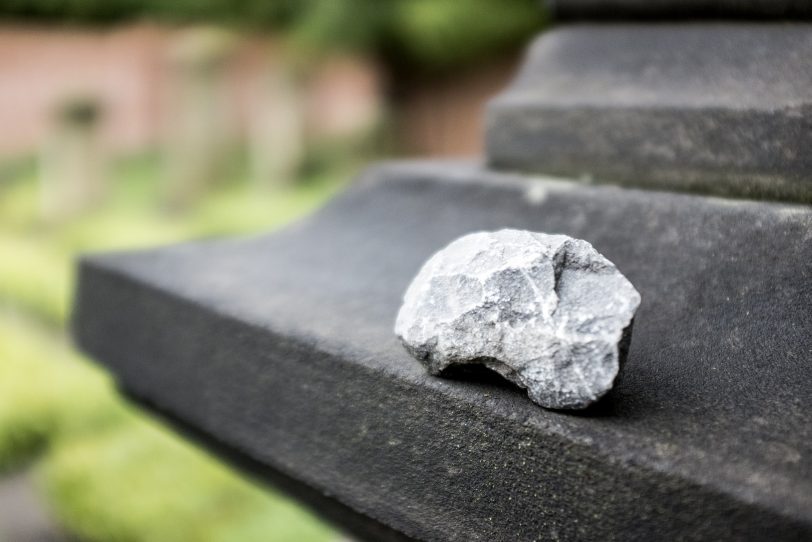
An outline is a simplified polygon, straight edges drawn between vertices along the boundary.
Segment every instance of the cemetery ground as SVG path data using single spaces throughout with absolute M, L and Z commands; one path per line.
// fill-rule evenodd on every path
M 259 189 L 240 170 L 201 197 L 186 213 L 169 212 L 156 203 L 161 197 L 161 172 L 157 156 L 146 156 L 119 161 L 111 170 L 105 203 L 76 218 L 49 225 L 38 218 L 39 187 L 34 159 L 0 165 L 0 484 L 23 473 L 32 480 L 49 511 L 69 536 L 88 541 L 193 540 L 275 540 L 318 541 L 335 540 L 339 535 L 305 511 L 273 491 L 258 488 L 148 418 L 120 399 L 108 377 L 73 350 L 65 332 L 75 258 L 80 252 L 141 247 L 226 234 L 265 231 L 305 214 L 337 191 L 352 172 L 342 170 L 310 175 L 293 185 Z

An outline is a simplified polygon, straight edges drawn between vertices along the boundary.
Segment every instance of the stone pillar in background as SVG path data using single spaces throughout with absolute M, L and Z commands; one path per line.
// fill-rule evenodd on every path
M 372 60 L 360 56 L 336 55 L 322 60 L 308 81 L 306 129 L 310 156 L 312 162 L 337 166 L 352 166 L 366 162 L 376 153 L 384 150 L 386 140 L 382 137 L 384 116 L 383 77 L 382 72 Z
M 295 67 L 289 63 L 283 54 L 278 54 L 269 62 L 263 77 L 258 82 L 256 107 L 248 121 L 248 140 L 251 175 L 257 186 L 274 186 L 290 184 L 296 179 L 305 158 L 304 123 L 303 105 L 301 98 L 303 84 Z
M 306 161 L 309 169 L 334 168 L 351 163 L 360 163 L 369 158 L 369 151 L 376 143 L 375 136 L 382 123 L 384 107 L 381 72 L 375 64 L 361 57 L 336 55 L 303 65 L 301 61 L 286 55 L 284 51 L 277 50 L 268 64 L 265 75 L 258 81 L 254 110 L 248 120 L 249 138 L 249 152 L 252 176 L 259 186 L 275 186 L 287 184 L 295 180 Z
M 99 133 L 102 106 L 95 98 L 88 96 L 68 98 L 56 108 L 53 128 L 41 150 L 39 169 L 40 173 L 40 214 L 44 221 L 55 222 L 69 218 L 90 208 L 102 198 L 105 190 L 106 157 Z
M 227 66 L 235 45 L 233 36 L 229 32 L 217 28 L 201 27 L 184 32 L 170 47 L 168 102 L 166 114 L 165 147 L 167 203 L 174 209 L 188 207 L 202 192 L 221 179 L 234 147 L 234 134 L 226 74 Z

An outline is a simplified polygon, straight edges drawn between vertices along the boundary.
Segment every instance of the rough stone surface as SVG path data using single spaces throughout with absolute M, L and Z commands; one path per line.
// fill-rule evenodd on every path
M 543 34 L 533 45 L 515 82 L 488 105 L 486 136 L 487 159 L 494 168 L 560 175 L 590 181 L 760 199 L 812 202 L 812 99 L 812 24 L 717 24 L 653 24 L 567 25 Z
M 187 244 L 145 251 L 90 256 L 81 262 L 72 326 L 79 345 L 106 366 L 128 392 L 245 457 L 295 479 L 343 505 L 342 522 L 354 511 L 415 539 L 456 541 L 593 540 L 808 540 L 812 538 L 812 409 L 808 408 L 812 366 L 812 209 L 808 206 L 750 202 L 532 179 L 489 172 L 470 164 L 420 163 L 375 168 L 314 216 L 271 235 Z M 468 232 L 502 228 L 555 232 L 587 240 L 622 270 L 642 296 L 626 364 L 611 393 L 590 409 L 576 413 L 538 408 L 522 391 L 486 369 L 463 379 L 434 378 L 403 347 L 391 329 L 406 289 L 422 265 L 435 251 Z
M 812 3 L 807 0 L 547 0 L 546 5 L 553 15 L 559 19 L 616 20 L 640 19 L 651 20 L 697 19 L 708 18 L 743 19 L 800 19 L 807 20 L 812 17 Z
M 395 331 L 409 352 L 424 363 L 432 374 L 438 375 L 450 366 L 481 363 L 528 391 L 530 398 L 541 406 L 563 409 L 586 407 L 601 397 L 611 388 L 627 352 L 633 318 L 641 296 L 611 262 L 597 252 L 588 242 L 563 235 L 550 235 L 519 230 L 504 229 L 500 231 L 471 233 L 456 240 L 430 258 L 409 286 L 396 320 Z

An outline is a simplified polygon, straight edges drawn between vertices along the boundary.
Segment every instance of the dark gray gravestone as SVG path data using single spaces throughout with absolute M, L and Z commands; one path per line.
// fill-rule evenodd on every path
M 637 25 L 631 24 L 565 26 L 542 35 L 532 46 L 518 79 L 488 106 L 487 153 L 488 162 L 496 169 L 545 172 L 605 182 L 742 197 L 812 202 L 812 25 L 800 24 L 688 24 Z
M 540 180 L 493 173 L 465 164 L 419 163 L 378 168 L 315 216 L 274 235 L 183 245 L 150 251 L 92 256 L 81 261 L 73 327 L 79 346 L 106 365 L 128 393 L 213 442 L 233 459 L 272 480 L 297 480 L 310 498 L 360 534 L 376 539 L 404 537 L 427 540 L 799 540 L 812 538 L 812 410 L 809 403 L 812 362 L 812 207 L 750 202 Z M 541 409 L 497 377 L 474 373 L 447 380 L 430 376 L 400 345 L 392 329 L 405 287 L 429 255 L 463 233 L 508 227 L 564 234 L 588 240 L 633 282 L 642 295 L 624 376 L 610 395 L 593 409 L 578 415 Z
M 712 18 L 741 19 L 783 19 L 812 18 L 812 3 L 808 0 L 547 0 L 546 3 L 551 12 L 559 19 L 652 19 L 663 20 Z

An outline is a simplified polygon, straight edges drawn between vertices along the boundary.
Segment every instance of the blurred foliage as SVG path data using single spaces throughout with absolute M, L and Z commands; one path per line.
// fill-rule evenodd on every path
M 56 515 L 68 529 L 83 540 L 96 541 L 247 541 L 304 542 L 336 539 L 336 534 L 309 514 L 273 492 L 262 490 L 237 477 L 228 469 L 148 420 L 130 414 L 126 421 L 110 431 L 66 442 L 46 457 L 40 472 L 43 485 L 55 504 Z
M 74 255 L 83 251 L 137 248 L 189 239 L 261 230 L 286 222 L 304 213 L 337 191 L 347 172 L 327 173 L 321 168 L 295 186 L 282 186 L 270 191 L 260 190 L 247 182 L 242 171 L 235 172 L 235 178 L 225 180 L 208 193 L 186 214 L 170 213 L 157 204 L 162 191 L 160 162 L 155 155 L 125 160 L 115 169 L 116 174 L 110 183 L 113 188 L 107 204 L 72 221 L 53 227 L 37 222 L 38 197 L 36 171 L 33 167 L 18 167 L 13 177 L 0 184 L 0 307 L 12 307 L 46 323 L 56 325 L 64 323 L 70 301 Z
M 63 331 L 76 253 L 89 250 L 132 248 L 208 236 L 246 232 L 280 225 L 315 207 L 341 187 L 348 171 L 317 172 L 296 185 L 261 191 L 250 184 L 244 171 L 236 171 L 184 214 L 171 213 L 155 203 L 160 197 L 160 161 L 155 155 L 121 161 L 113 170 L 107 204 L 58 226 L 40 222 L 37 211 L 36 169 L 30 160 L 0 168 L 0 472 L 38 461 L 37 469 L 44 492 L 60 520 L 72 534 L 89 541 L 148 541 L 159 540 L 244 541 L 285 540 L 320 541 L 337 537 L 327 526 L 272 491 L 260 490 L 173 435 L 159 427 L 121 401 L 108 377 L 73 351 Z
M 66 314 L 66 296 L 69 286 L 69 275 L 65 271 L 69 257 L 59 248 L 49 249 L 38 243 L 36 236 L 19 236 L 0 231 L 0 308 L 7 306 L 34 314 L 40 319 L 49 324 L 56 325 L 64 321 Z
M 230 540 L 323 541 L 335 538 L 331 530 L 304 511 L 273 492 L 260 489 L 239 478 L 223 466 L 146 419 L 121 402 L 108 378 L 72 352 L 69 346 L 33 323 L 4 313 L 0 317 L 0 471 L 17 467 L 47 448 L 48 452 L 37 469 L 40 481 L 58 517 L 71 534 L 88 541 L 226 541 Z
M 303 50 L 316 53 L 338 49 L 360 49 L 399 63 L 424 68 L 445 68 L 475 62 L 481 58 L 521 44 L 544 25 L 546 17 L 539 0 L 267 0 L 8 0 L 0 0 L 0 16 L 31 20 L 102 24 L 134 19 L 148 19 L 173 23 L 214 22 L 248 29 L 275 30 L 288 34 Z
M 540 1 L 504 0 L 497 2 L 490 0 L 407 0 L 398 3 L 397 23 L 393 29 L 398 47 L 402 48 L 404 57 L 435 67 L 443 67 L 462 64 L 477 60 L 493 51 L 500 51 L 524 42 L 542 26 L 543 20 Z
M 40 326 L 5 312 L 0 314 L 0 471 L 10 469 L 30 459 L 61 435 L 69 434 L 74 436 L 111 424 L 120 418 L 123 410 L 116 401 L 107 378 L 98 371 L 82 361 L 61 341 Z

